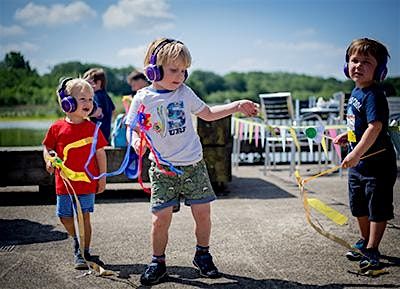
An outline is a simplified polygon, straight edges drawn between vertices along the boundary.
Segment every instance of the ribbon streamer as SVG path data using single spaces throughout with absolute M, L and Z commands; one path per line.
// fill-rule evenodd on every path
M 361 254 L 363 253 L 357 249 L 352 247 L 348 242 L 341 238 L 333 234 L 326 231 L 322 226 L 318 224 L 318 225 L 313 222 L 311 218 L 310 209 L 310 200 L 307 196 L 307 191 L 305 188 L 306 183 L 319 177 L 330 173 L 337 170 L 342 166 L 336 166 L 320 173 L 305 179 L 302 178 L 298 170 L 295 171 L 295 176 L 300 192 L 301 197 L 303 201 L 303 206 L 305 211 L 306 219 L 310 226 L 316 230 L 317 232 L 326 237 L 348 249 L 359 252 Z M 320 204 L 315 204 L 319 201 L 311 201 L 311 205 L 314 202 L 315 207 L 319 207 L 322 208 L 322 211 L 325 211 L 325 215 L 329 214 L 330 210 L 323 206 L 320 206 Z M 361 159 L 365 159 L 385 151 L 385 148 L 362 157 Z M 342 222 L 340 220 L 344 218 L 334 212 L 334 219 L 338 218 L 338 222 Z
M 145 106 L 141 105 L 136 116 L 129 125 L 129 135 L 130 133 L 129 143 L 123 160 L 120 166 L 116 171 L 108 173 L 106 172 L 99 175 L 95 176 L 89 171 L 88 166 L 91 160 L 95 156 L 99 129 L 101 124 L 100 122 L 97 123 L 95 129 L 90 153 L 85 165 L 85 170 L 89 177 L 96 180 L 105 177 L 110 177 L 118 175 L 126 171 L 127 176 L 138 176 L 138 181 L 144 191 L 150 193 L 149 189 L 144 187 L 142 179 L 142 170 L 144 147 L 146 144 L 153 154 L 157 165 L 162 172 L 168 175 L 183 174 L 183 172 L 177 169 L 168 161 L 163 158 L 160 153 L 156 150 L 150 137 L 146 132 L 151 128 L 150 119 L 150 114 L 145 114 L 144 112 Z M 135 152 L 131 152 L 132 146 L 132 132 L 135 127 L 139 127 L 140 145 L 140 149 L 139 156 L 132 156 Z M 159 159 L 168 165 L 170 171 L 166 171 L 160 164 Z M 135 165 L 129 167 L 130 160 L 135 161 Z

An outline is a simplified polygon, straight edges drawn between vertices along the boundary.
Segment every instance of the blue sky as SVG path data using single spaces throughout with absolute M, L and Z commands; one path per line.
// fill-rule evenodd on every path
M 48 72 L 53 65 L 63 62 L 74 61 L 97 63 L 113 67 L 122 67 L 130 65 L 141 68 L 146 47 L 153 40 L 162 36 L 179 39 L 185 43 L 191 51 L 193 62 L 190 70 L 199 69 L 214 72 L 221 75 L 231 72 L 263 71 L 267 72 L 284 71 L 324 77 L 334 77 L 341 80 L 345 78 L 342 72 L 345 49 L 353 39 L 363 37 L 375 38 L 386 44 L 390 52 L 389 76 L 400 76 L 400 1 L 396 0 L 178 0 L 83 0 L 77 1 L 51 0 L 0 0 L 0 58 L 12 50 L 21 52 L 33 67 L 41 73 Z

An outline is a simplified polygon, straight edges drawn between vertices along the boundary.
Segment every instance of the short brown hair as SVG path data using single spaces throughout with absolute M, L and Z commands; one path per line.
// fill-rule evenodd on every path
M 101 68 L 92 68 L 90 69 L 84 73 L 83 78 L 87 80 L 90 79 L 91 79 L 96 82 L 96 81 L 100 80 L 101 82 L 101 89 L 105 89 L 107 84 L 105 71 Z
M 127 82 L 130 86 L 132 80 L 137 80 L 141 79 L 147 82 L 147 83 L 149 82 L 144 73 L 137 70 L 133 70 L 127 77 Z
M 350 56 L 358 52 L 364 54 L 369 54 L 374 57 L 379 65 L 386 65 L 387 61 L 390 56 L 386 47 L 381 43 L 375 40 L 367 38 L 361 38 L 359 39 L 353 40 L 349 46 L 346 51 L 346 61 L 348 64 Z

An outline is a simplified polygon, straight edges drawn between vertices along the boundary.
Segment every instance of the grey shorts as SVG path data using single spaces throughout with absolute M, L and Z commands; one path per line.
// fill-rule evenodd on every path
M 150 203 L 152 212 L 156 212 L 165 208 L 173 206 L 174 207 L 173 211 L 176 212 L 180 210 L 180 199 L 184 197 L 185 205 L 189 206 L 193 204 L 199 204 L 208 203 L 216 199 L 216 196 L 211 185 L 204 159 L 195 164 L 187 166 L 176 166 L 177 169 L 184 171 L 182 175 L 169 176 L 160 171 L 160 170 L 153 161 L 149 170 L 149 175 L 151 183 L 151 198 Z M 163 168 L 168 170 L 168 166 L 163 166 Z

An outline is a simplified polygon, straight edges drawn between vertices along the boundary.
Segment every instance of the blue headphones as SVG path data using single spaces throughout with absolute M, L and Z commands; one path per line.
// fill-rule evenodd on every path
M 165 39 L 157 45 L 152 54 L 150 57 L 149 65 L 145 67 L 145 73 L 147 78 L 151 81 L 159 81 L 163 79 L 164 74 L 162 66 L 158 66 L 156 65 L 157 61 L 157 55 L 160 50 L 167 44 L 169 43 L 176 42 L 182 44 L 184 44 L 180 41 L 179 41 L 172 39 Z M 186 69 L 185 71 L 185 80 L 187 79 L 188 75 L 188 73 Z
M 373 77 L 375 81 L 382 82 L 385 78 L 387 74 L 388 71 L 387 66 L 387 58 L 386 55 L 382 63 L 378 63 L 374 73 L 374 77 Z M 348 66 L 349 58 L 348 51 L 347 49 L 345 58 L 346 62 L 344 66 L 344 73 L 348 79 L 350 76 Z
M 57 91 L 58 96 L 60 97 L 60 101 L 62 110 L 66 113 L 70 113 L 76 111 L 77 107 L 77 103 L 75 98 L 72 96 L 67 94 L 66 89 L 66 85 L 69 81 L 73 79 L 74 78 L 68 77 L 64 78 L 61 78 L 60 81 Z M 93 104 L 93 108 L 89 115 L 92 115 L 97 109 L 97 104 L 94 100 Z

